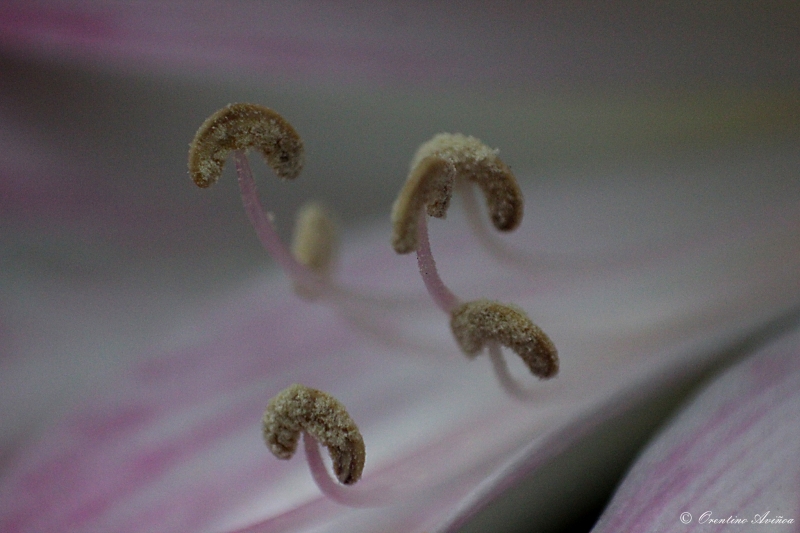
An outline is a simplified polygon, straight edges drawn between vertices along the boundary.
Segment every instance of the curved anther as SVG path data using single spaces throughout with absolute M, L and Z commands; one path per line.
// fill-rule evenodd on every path
M 327 393 L 295 383 L 270 400 L 263 417 L 263 436 L 267 446 L 274 455 L 281 459 L 288 459 L 295 453 L 301 433 L 305 432 L 328 448 L 336 477 L 342 484 L 351 485 L 360 479 L 365 461 L 365 449 L 363 439 L 357 427 L 342 404 Z
M 393 206 L 392 214 L 393 232 L 392 244 L 397 253 L 408 253 L 417 249 L 417 228 L 423 207 L 431 217 L 444 218 L 449 205 L 455 179 L 463 178 L 476 183 L 484 193 L 493 225 L 500 231 L 511 231 L 520 224 L 523 213 L 523 196 L 515 178 L 509 167 L 497 156 L 498 151 L 490 148 L 474 137 L 458 134 L 440 133 L 419 147 L 411 165 L 411 170 L 405 184 Z
M 303 163 L 304 153 L 302 140 L 292 126 L 280 115 L 270 108 L 250 103 L 233 103 L 219 110 L 210 116 L 200 127 L 190 145 L 188 165 L 191 177 L 199 187 L 206 188 L 213 184 L 219 179 L 226 160 L 231 151 L 254 148 L 261 152 L 268 164 L 281 179 L 293 179 L 300 173 Z
M 527 315 L 520 309 L 488 300 L 479 300 L 465 303 L 451 312 L 451 328 L 456 339 L 463 351 L 470 356 L 476 355 L 491 341 L 497 342 L 511 349 L 520 356 L 533 374 L 543 379 L 553 377 L 558 373 L 559 361 L 556 347 L 547 335 L 529 319 Z

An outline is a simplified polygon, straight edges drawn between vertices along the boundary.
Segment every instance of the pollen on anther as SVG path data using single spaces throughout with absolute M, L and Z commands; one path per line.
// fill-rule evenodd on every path
M 449 205 L 455 179 L 466 179 L 478 185 L 484 193 L 493 225 L 500 231 L 511 231 L 520 224 L 523 213 L 523 196 L 511 169 L 498 157 L 498 151 L 490 148 L 474 137 L 458 134 L 440 133 L 422 145 L 412 160 L 410 173 L 392 209 L 393 236 L 392 243 L 396 253 L 409 253 L 417 248 L 416 230 L 423 207 L 430 216 L 444 218 Z
M 263 436 L 268 448 L 278 459 L 289 459 L 295 452 L 301 433 L 305 432 L 328 448 L 336 477 L 343 484 L 348 485 L 360 480 L 365 461 L 365 446 L 360 431 L 342 404 L 328 393 L 297 384 L 288 387 L 270 400 L 263 416 Z
M 451 313 L 451 329 L 457 341 L 464 352 L 471 356 L 477 355 L 488 342 L 497 342 L 511 349 L 520 356 L 533 374 L 543 379 L 553 377 L 558 373 L 559 361 L 556 347 L 547 335 L 531 321 L 525 312 L 515 307 L 488 300 L 477 300 L 462 304 Z
M 233 103 L 219 110 L 210 116 L 200 127 L 190 145 L 188 165 L 191 177 L 198 186 L 204 188 L 213 184 L 220 178 L 226 159 L 231 151 L 255 148 L 264 156 L 270 166 L 281 179 L 294 179 L 302 169 L 304 154 L 302 140 L 292 126 L 280 115 L 270 108 L 250 103 Z

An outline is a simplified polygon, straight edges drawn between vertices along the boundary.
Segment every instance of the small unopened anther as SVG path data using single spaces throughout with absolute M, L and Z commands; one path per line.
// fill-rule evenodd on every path
M 363 439 L 357 427 L 342 404 L 327 393 L 298 384 L 294 384 L 282 391 L 269 402 L 263 417 L 263 436 L 267 446 L 274 455 L 281 459 L 289 459 L 295 452 L 302 432 L 306 433 L 328 448 L 336 477 L 342 484 L 351 485 L 360 479 L 365 464 L 365 449 Z
M 456 339 L 463 351 L 470 356 L 476 355 L 491 341 L 497 342 L 509 348 L 518 354 L 533 374 L 543 379 L 555 376 L 559 368 L 559 361 L 556 347 L 546 334 L 528 318 L 525 312 L 515 307 L 488 300 L 479 300 L 464 303 L 451 312 L 451 328 Z
M 295 178 L 302 168 L 304 155 L 302 140 L 292 126 L 280 115 L 272 109 L 257 104 L 245 103 L 233 103 L 219 110 L 210 116 L 200 127 L 190 145 L 189 160 L 189 169 L 191 177 L 198 186 L 204 188 L 213 184 L 219 179 L 226 160 L 231 151 L 254 148 L 261 152 L 269 165 L 280 178 L 289 179 Z
M 455 179 L 466 179 L 475 183 L 481 188 L 486 198 L 492 223 L 499 231 L 509 231 L 515 229 L 521 221 L 523 212 L 523 196 L 515 178 L 509 167 L 498 157 L 498 151 L 490 148 L 474 137 L 458 134 L 440 133 L 420 147 L 412 161 L 410 172 L 405 184 L 393 206 L 392 215 L 393 232 L 392 243 L 396 252 L 402 254 L 417 250 L 417 228 L 423 207 L 431 217 L 444 218 L 448 208 Z
M 338 239 L 336 225 L 329 213 L 323 206 L 317 203 L 311 202 L 302 206 L 298 212 L 294 229 L 291 251 L 296 260 L 314 272 L 323 277 L 329 276 L 335 263 L 338 249 Z

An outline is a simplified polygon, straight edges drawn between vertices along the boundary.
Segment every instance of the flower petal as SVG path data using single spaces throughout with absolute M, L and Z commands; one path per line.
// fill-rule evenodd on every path
M 254 532 L 324 523 L 357 531 L 402 527 L 411 531 L 450 529 L 504 487 L 556 451 L 550 437 L 566 430 L 567 440 L 576 438 L 588 417 L 604 418 L 621 394 L 623 404 L 701 369 L 713 359 L 714 349 L 797 304 L 800 258 L 797 211 L 773 201 L 769 218 L 755 207 L 745 231 L 726 230 L 697 247 L 675 248 L 669 259 L 643 253 L 614 268 L 567 269 L 543 266 L 539 276 L 512 275 L 474 248 L 457 211 L 436 229 L 433 240 L 444 272 L 460 292 L 480 291 L 521 303 L 552 337 L 563 355 L 561 376 L 552 382 L 532 384 L 541 390 L 535 402 L 525 405 L 505 397 L 486 364 L 466 362 L 449 334 L 446 317 L 421 298 L 408 313 L 371 314 L 351 323 L 334 310 L 294 300 L 282 284 L 255 283 L 249 296 L 234 298 L 170 351 L 144 359 L 109 382 L 90 404 L 81 406 L 16 457 L 0 488 L 0 516 L 9 530 L 49 529 L 68 525 L 76 531 L 98 529 L 110 531 L 176 531 L 233 528 L 269 519 Z M 267 399 L 293 381 L 335 393 L 357 422 L 367 443 L 367 466 L 361 488 L 384 492 L 393 499 L 389 507 L 373 510 L 348 510 L 321 499 L 300 459 L 281 464 L 271 459 L 260 441 L 258 422 Z M 342 278 L 352 284 L 422 288 L 410 259 L 393 256 L 386 241 L 388 227 L 344 244 Z M 580 186 L 562 202 L 545 202 L 536 209 L 544 220 L 534 233 L 568 248 L 568 265 L 588 260 L 581 243 L 580 221 L 553 223 L 582 196 Z M 660 223 L 674 216 L 667 206 L 684 203 L 683 195 L 664 193 L 659 203 L 646 203 L 654 226 L 617 234 L 598 255 L 616 257 L 621 249 L 669 233 Z M 595 201 L 595 208 L 607 213 L 656 187 L 657 177 L 611 196 L 607 206 Z M 361 329 L 387 324 L 398 335 L 393 344 L 373 331 Z M 747 189 L 733 188 L 716 199 L 723 205 Z M 532 233 L 522 233 L 519 242 L 532 241 Z
M 18 0 L 5 3 L 0 12 L 0 44 L 12 50 L 31 51 L 62 60 L 86 59 L 123 68 L 253 72 L 268 78 L 313 81 L 326 80 L 344 84 L 359 83 L 513 87 L 532 86 L 571 87 L 608 83 L 608 87 L 655 84 L 671 87 L 695 83 L 737 86 L 755 79 L 784 84 L 796 83 L 795 46 L 791 39 L 797 9 L 791 4 L 761 10 L 745 4 L 710 13 L 692 6 L 632 6 L 626 3 L 595 5 L 504 4 L 501 9 L 484 2 L 469 2 L 459 5 L 406 2 L 355 4 L 344 2 L 261 2 L 222 6 L 214 2 L 187 1 L 132 3 L 123 2 L 101 3 L 71 0 L 33 4 Z
M 683 410 L 648 447 L 634 465 L 595 528 L 594 533 L 625 531 L 697 531 L 712 527 L 746 530 L 766 526 L 775 531 L 795 531 L 800 517 L 800 457 L 797 446 L 800 436 L 800 426 L 795 422 L 800 407 L 800 330 L 796 329 L 751 355 L 716 379 Z

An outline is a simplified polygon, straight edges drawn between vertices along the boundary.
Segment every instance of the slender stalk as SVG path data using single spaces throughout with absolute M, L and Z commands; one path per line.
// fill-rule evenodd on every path
M 449 290 L 439 276 L 435 261 L 431 252 L 427 226 L 426 215 L 423 214 L 420 218 L 418 229 L 418 240 L 417 257 L 420 273 L 427 289 L 437 306 L 445 312 L 449 314 L 460 304 L 460 300 Z
M 295 259 L 288 248 L 280 238 L 274 225 L 261 205 L 250 165 L 246 155 L 243 151 L 236 150 L 233 155 L 244 208 L 251 223 L 260 241 L 264 247 L 286 273 L 297 283 L 311 288 L 317 291 L 324 289 L 325 284 L 317 275 Z

